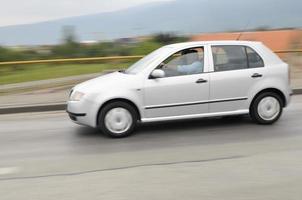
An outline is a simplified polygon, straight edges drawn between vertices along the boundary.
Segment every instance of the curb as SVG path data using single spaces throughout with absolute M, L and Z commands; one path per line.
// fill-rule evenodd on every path
M 43 104 L 29 105 L 19 106 L 13 107 L 15 106 L 9 107 L 5 107 L 1 108 L 0 106 L 0 115 L 3 114 L 14 114 L 23 113 L 40 112 L 59 111 L 66 110 L 67 105 L 65 104 L 67 103 L 57 103 L 53 104 Z M 300 89 L 294 89 L 293 91 L 293 95 L 301 95 L 302 93 L 302 88 Z
M 302 88 L 298 89 L 293 89 L 293 95 L 297 95 L 302 94 Z
M 16 114 L 21 113 L 40 112 L 44 112 L 55 111 L 59 111 L 66 110 L 66 103 L 58 103 L 54 104 L 48 104 L 28 105 L 12 107 L 6 107 L 0 108 L 0 115 L 3 114 Z

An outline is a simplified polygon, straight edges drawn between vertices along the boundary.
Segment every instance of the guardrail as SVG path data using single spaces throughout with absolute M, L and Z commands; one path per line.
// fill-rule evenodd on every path
M 0 66 L 7 65 L 16 65 L 31 64 L 35 64 L 54 63 L 61 63 L 74 62 L 78 62 L 97 61 L 104 61 L 123 60 L 128 60 L 139 59 L 145 56 L 141 55 L 138 55 L 136 56 L 117 56 L 103 57 L 99 57 L 81 58 L 76 58 L 58 59 L 41 60 L 23 61 L 16 61 L 0 62 Z
M 17 65 L 36 64 L 55 63 L 59 63 L 78 62 L 99 61 L 109 61 L 126 60 L 130 60 L 139 59 L 145 56 L 143 55 L 137 55 L 133 56 L 116 56 L 104 57 L 100 57 L 80 58 L 76 58 L 56 59 L 42 60 L 22 61 L 16 61 L 0 62 L 0 66 L 9 65 Z M 277 54 L 297 53 L 302 53 L 302 49 L 297 49 L 299 50 L 281 50 L 273 51 Z

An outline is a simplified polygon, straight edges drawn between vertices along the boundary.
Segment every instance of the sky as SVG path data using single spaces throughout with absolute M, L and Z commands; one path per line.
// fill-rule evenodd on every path
M 0 0 L 1 7 L 0 8 L 0 26 L 3 26 L 32 23 L 35 22 L 44 21 L 68 17 L 91 14 L 103 12 L 114 11 L 153 2 L 168 1 L 172 0 Z

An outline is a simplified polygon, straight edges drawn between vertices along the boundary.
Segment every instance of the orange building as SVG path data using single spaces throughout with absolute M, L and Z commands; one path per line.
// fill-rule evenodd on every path
M 200 41 L 221 40 L 236 40 L 240 35 L 240 40 L 257 41 L 263 42 L 264 44 L 274 51 L 282 50 L 297 49 L 302 49 L 302 29 L 288 29 L 284 30 L 274 30 L 266 31 L 244 32 L 239 32 L 219 33 L 215 33 L 201 34 L 192 36 L 191 40 L 194 41 Z

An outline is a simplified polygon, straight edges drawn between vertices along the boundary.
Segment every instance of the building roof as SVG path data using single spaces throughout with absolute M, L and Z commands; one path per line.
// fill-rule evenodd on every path
M 280 50 L 285 50 L 298 48 L 302 48 L 302 30 L 298 29 L 297 30 L 289 29 L 287 30 L 278 30 L 266 31 L 244 32 L 219 33 L 215 33 L 201 34 L 192 36 L 191 40 L 194 41 L 200 41 L 223 40 L 235 40 L 240 37 L 240 40 L 255 41 L 259 41 L 263 43 L 271 49 L 275 51 Z

